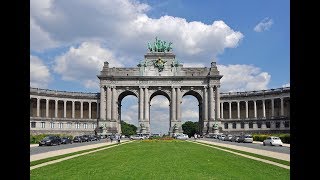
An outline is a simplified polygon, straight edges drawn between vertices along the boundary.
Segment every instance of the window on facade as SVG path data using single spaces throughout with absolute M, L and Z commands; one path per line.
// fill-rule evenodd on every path
M 54 123 L 52 122 L 50 122 L 50 128 L 54 128 Z
M 60 121 L 59 126 L 60 129 L 63 128 L 63 122 L 62 124 Z
M 244 122 L 241 122 L 241 129 L 244 129 Z
M 96 128 L 96 124 L 94 122 L 92 125 L 93 130 L 94 129 Z
M 276 128 L 280 128 L 280 122 L 276 122 Z
M 80 127 L 80 123 L 76 123 L 75 126 L 76 124 L 76 129 L 79 129 Z
M 228 123 L 224 123 L 224 129 L 228 129 Z
M 266 128 L 270 128 L 270 122 L 266 122 Z
M 236 123 L 233 123 L 232 126 L 233 129 L 236 129 Z
M 261 122 L 257 122 L 257 127 L 260 128 L 261 128 L 262 123 Z
M 249 122 L 249 128 L 253 128 L 253 122 Z
M 36 126 L 36 122 L 31 122 L 31 128 L 35 128 Z
M 41 128 L 45 128 L 45 122 L 41 122 Z
M 285 121 L 285 125 L 284 123 L 285 128 L 289 128 L 290 126 L 290 122 L 289 121 Z
M 83 125 L 84 129 L 87 129 L 88 126 L 87 123 L 84 123 Z
M 72 124 L 71 123 L 67 123 L 67 127 L 70 128 L 72 127 Z

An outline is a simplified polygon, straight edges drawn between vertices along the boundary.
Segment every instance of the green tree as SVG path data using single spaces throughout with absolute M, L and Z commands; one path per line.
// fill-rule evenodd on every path
M 137 127 L 131 124 L 129 124 L 121 120 L 121 128 L 122 134 L 128 136 L 136 134 Z
M 195 133 L 199 134 L 199 123 L 197 122 L 188 121 L 183 124 L 182 125 L 183 133 L 188 135 L 190 137 L 194 135 Z

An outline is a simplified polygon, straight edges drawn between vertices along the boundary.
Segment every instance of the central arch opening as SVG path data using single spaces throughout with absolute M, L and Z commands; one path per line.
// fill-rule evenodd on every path
M 157 91 L 151 95 L 150 100 L 150 109 L 149 113 L 150 117 L 149 116 L 150 128 L 150 132 L 153 133 L 159 133 L 162 135 L 168 135 L 170 126 L 170 104 L 169 100 L 170 98 L 165 92 L 161 91 Z
M 203 121 L 201 116 L 202 114 L 202 99 L 201 95 L 198 92 L 191 90 L 184 94 L 182 98 L 181 111 L 182 112 L 181 121 L 182 125 L 189 121 L 193 122 L 194 123 L 195 131 L 194 130 L 191 134 L 187 134 L 190 136 L 194 134 L 195 133 L 199 134 L 203 134 Z

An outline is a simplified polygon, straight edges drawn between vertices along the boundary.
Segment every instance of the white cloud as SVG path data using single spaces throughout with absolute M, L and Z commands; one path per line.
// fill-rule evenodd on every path
M 48 84 L 52 79 L 49 69 L 42 61 L 41 59 L 35 56 L 30 56 L 30 85 L 31 87 L 42 88 L 47 88 Z
M 273 20 L 267 17 L 268 18 L 265 18 L 261 21 L 254 27 L 254 31 L 258 32 L 262 32 L 270 29 L 273 24 Z
M 215 21 L 211 24 L 206 24 L 197 21 L 187 22 L 184 18 L 169 16 L 163 16 L 157 19 L 149 17 L 146 13 L 151 7 L 148 5 L 137 1 L 125 0 L 111 0 L 89 1 L 82 0 L 72 1 L 53 1 L 31 0 L 31 13 L 32 23 L 37 25 L 45 35 L 44 39 L 65 44 L 80 43 L 84 41 L 99 40 L 105 43 L 108 48 L 116 54 L 137 58 L 142 56 L 147 50 L 147 41 L 153 41 L 155 36 L 165 40 L 173 42 L 173 49 L 176 54 L 182 54 L 179 58 L 183 59 L 188 62 L 192 62 L 196 58 L 203 62 L 223 52 L 225 48 L 236 48 L 243 37 L 243 34 L 230 28 L 227 24 L 220 20 Z M 44 40 L 37 43 L 31 43 L 31 49 L 35 51 L 37 47 L 47 48 L 53 45 Z M 36 38 L 35 33 L 31 31 L 31 39 Z
M 282 87 L 290 87 L 290 83 L 285 83 L 287 84 L 282 85 Z
M 70 47 L 69 51 L 64 54 L 55 58 L 55 63 L 53 68 L 54 72 L 55 72 L 61 75 L 63 80 L 70 81 L 75 81 L 79 82 L 88 88 L 92 88 L 98 90 L 99 85 L 98 78 L 95 76 L 98 75 L 102 69 L 104 62 L 107 61 L 109 62 L 109 67 L 122 66 L 122 64 L 115 59 L 113 53 L 109 50 L 102 47 L 99 43 L 95 42 L 84 42 L 78 47 Z
M 238 65 L 217 65 L 221 75 L 223 75 L 223 76 L 220 82 L 221 82 L 221 91 L 224 92 L 235 92 L 242 91 L 259 90 L 268 89 L 268 87 L 267 87 L 271 77 L 271 75 L 266 72 L 261 72 L 260 68 L 256 67 L 252 65 L 242 65 L 236 64 Z

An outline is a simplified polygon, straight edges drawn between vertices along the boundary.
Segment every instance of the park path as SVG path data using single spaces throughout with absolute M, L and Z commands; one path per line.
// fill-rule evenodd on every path
M 80 156 L 95 152 L 103 150 L 114 147 L 117 147 L 115 146 L 110 146 L 103 148 L 99 149 L 86 152 L 69 156 L 62 158 L 51 161 L 50 161 L 43 163 L 33 166 L 30 167 L 30 171 L 31 170 L 41 167 L 56 163 L 66 160 Z M 133 141 L 129 141 L 127 140 L 123 142 L 117 145 L 117 146 L 120 145 L 132 142 Z M 117 143 L 113 143 L 111 144 L 115 144 Z M 106 145 L 105 143 L 102 144 Z M 112 143 L 107 143 L 110 144 Z M 92 145 L 87 145 L 90 146 Z M 100 145 L 99 147 L 101 147 Z M 71 153 L 70 151 L 69 153 Z M 59 155 L 61 155 L 60 153 Z
M 290 157 L 290 155 L 282 153 L 275 152 L 263 150 L 255 149 L 253 148 L 241 147 L 233 145 L 219 143 L 201 140 L 189 140 L 189 142 L 195 143 L 201 145 L 217 149 L 227 152 L 235 154 L 241 156 L 259 161 L 261 161 L 270 164 L 281 167 L 286 169 L 290 169 L 290 166 L 282 164 L 272 161 L 244 154 L 221 148 L 208 145 L 209 144 L 211 144 L 219 146 L 226 147 L 231 149 L 235 149 L 261 155 L 270 157 L 283 160 L 290 161 Z M 204 143 L 206 144 L 201 144 Z M 288 159 L 289 159 L 289 160 L 285 160 Z

